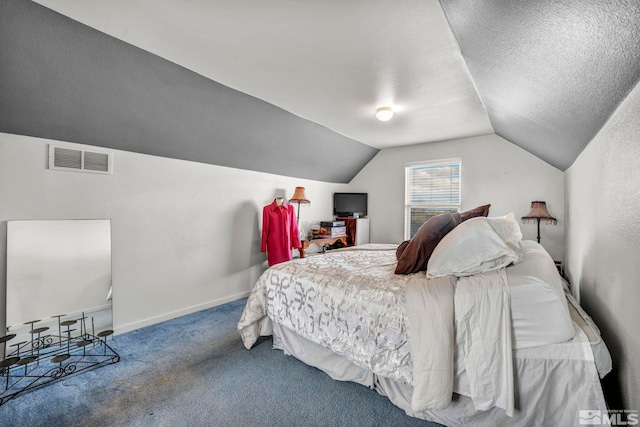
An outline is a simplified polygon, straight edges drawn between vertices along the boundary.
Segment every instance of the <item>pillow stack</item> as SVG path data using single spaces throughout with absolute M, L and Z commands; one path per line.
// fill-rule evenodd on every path
M 461 223 L 472 218 L 481 216 L 486 217 L 489 211 L 490 205 L 484 205 L 474 209 L 460 213 L 448 213 L 437 215 L 431 218 L 422 225 L 411 240 L 403 242 L 398 248 L 396 254 L 398 261 L 395 271 L 396 274 L 411 274 L 426 270 L 428 262 L 435 248 L 444 237 Z
M 512 213 L 503 217 L 486 218 L 482 217 L 473 218 L 457 227 L 445 236 L 434 250 L 428 262 L 427 269 L 427 276 L 431 278 L 452 275 L 459 277 L 468 276 L 497 270 L 522 260 L 523 252 L 520 245 L 522 237 L 519 226 Z

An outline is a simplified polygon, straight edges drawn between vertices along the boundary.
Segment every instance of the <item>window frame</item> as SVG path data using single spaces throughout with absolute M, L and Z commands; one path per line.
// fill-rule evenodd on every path
M 405 163 L 405 206 L 404 235 L 405 240 L 412 239 L 412 208 L 423 209 L 429 211 L 433 210 L 433 215 L 426 215 L 427 219 L 440 213 L 445 212 L 460 212 L 462 200 L 462 158 L 449 158 L 445 159 L 431 160 Z M 412 196 L 417 192 L 412 191 L 413 187 L 413 182 L 412 177 L 416 167 L 442 166 L 450 168 L 457 163 L 457 178 L 458 182 L 457 189 L 457 202 L 421 203 L 411 203 Z M 417 231 L 416 226 L 413 232 Z

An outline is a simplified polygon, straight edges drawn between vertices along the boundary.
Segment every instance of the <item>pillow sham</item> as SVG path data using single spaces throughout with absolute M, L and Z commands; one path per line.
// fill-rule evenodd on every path
M 521 260 L 522 256 L 520 252 L 506 244 L 502 237 L 493 229 L 488 218 L 482 217 L 476 217 L 465 221 L 445 236 L 441 240 L 434 250 L 428 262 L 427 277 L 439 277 L 449 275 L 461 277 L 496 270 L 512 263 Z
M 460 222 L 460 213 L 444 213 L 431 218 L 422 225 L 411 240 L 405 245 L 404 243 L 399 246 L 396 255 L 400 254 L 398 260 L 395 271 L 396 274 L 411 274 L 426 270 L 428 261 L 433 251 L 443 237 L 457 226 Z
M 410 240 L 405 240 L 407 241 L 403 241 L 398 247 L 396 251 L 396 259 L 399 260 L 404 251 L 410 242 Z
M 486 217 L 488 216 L 489 211 L 491 204 L 486 204 L 488 205 L 483 205 L 467 211 L 463 212 L 460 213 L 461 221 L 462 222 L 472 218 L 481 216 Z

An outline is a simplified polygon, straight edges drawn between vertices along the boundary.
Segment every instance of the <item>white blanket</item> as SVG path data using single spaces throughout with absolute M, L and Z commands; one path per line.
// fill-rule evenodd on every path
M 406 287 L 406 304 L 411 334 L 413 372 L 412 410 L 418 412 L 429 409 L 442 409 L 450 404 L 453 390 L 470 396 L 477 410 L 488 409 L 495 406 L 503 408 L 510 417 L 514 412 L 513 381 L 513 370 L 509 287 L 504 269 L 493 272 L 456 279 L 451 276 L 429 279 L 420 274 L 415 274 Z M 466 369 L 469 385 L 468 390 L 454 390 L 454 342 Z
M 455 301 L 457 346 L 462 352 L 470 388 L 470 395 L 477 410 L 486 410 L 495 406 L 505 409 L 507 415 L 512 417 L 514 410 L 514 388 L 511 321 L 509 287 L 505 270 L 502 269 L 494 272 L 459 278 L 456 287 Z
M 456 278 L 449 276 L 427 280 L 424 274 L 418 273 L 412 277 L 405 290 L 405 302 L 410 325 L 412 350 L 413 372 L 413 382 L 412 409 L 417 412 L 427 409 L 441 409 L 447 407 L 451 401 L 453 390 L 455 330 L 454 313 L 454 290 Z

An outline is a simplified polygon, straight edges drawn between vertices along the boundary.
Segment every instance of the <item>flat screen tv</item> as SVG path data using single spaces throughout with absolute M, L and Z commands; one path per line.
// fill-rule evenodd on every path
M 367 216 L 368 200 L 368 193 L 334 193 L 333 215 L 341 217 L 353 217 L 355 213 L 358 217 L 363 217 Z

